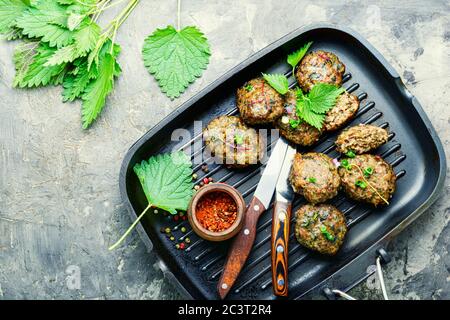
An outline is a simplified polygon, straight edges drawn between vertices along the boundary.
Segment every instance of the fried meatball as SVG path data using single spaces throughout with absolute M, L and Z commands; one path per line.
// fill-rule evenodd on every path
M 342 159 L 338 172 L 341 178 L 341 182 L 343 189 L 347 196 L 357 201 L 368 203 L 376 207 L 389 204 L 387 202 L 392 196 L 395 190 L 396 176 L 391 165 L 386 162 L 379 156 L 368 154 L 363 154 L 350 158 Z
M 315 205 L 311 204 L 305 204 L 296 211 L 296 219 L 295 234 L 297 239 L 300 244 L 312 250 L 317 251 L 320 253 L 330 255 L 335 255 L 341 246 L 347 231 L 345 218 L 342 212 L 332 205 L 324 204 Z
M 312 152 L 301 155 L 303 154 L 298 153 L 295 155 L 289 178 L 294 191 L 303 195 L 308 202 L 313 203 L 319 203 L 324 202 L 336 196 L 340 186 L 340 179 L 335 166 L 331 158 L 324 154 Z
M 366 153 L 379 147 L 388 141 L 388 132 L 384 129 L 376 126 L 370 125 L 361 124 L 356 126 L 351 127 L 343 131 L 337 138 L 335 143 L 337 147 L 337 151 L 342 153 L 346 153 L 352 151 L 356 154 L 361 154 Z
M 295 74 L 298 82 L 303 91 L 309 92 L 316 83 L 324 83 L 333 84 L 339 86 L 342 84 L 342 79 L 345 72 L 345 66 L 334 53 L 319 50 L 318 51 L 312 52 L 306 55 L 302 60 L 296 70 Z
M 217 163 L 226 164 L 228 167 L 237 168 L 245 167 L 252 164 L 256 164 L 263 156 L 264 144 L 257 133 L 255 129 L 248 127 L 239 117 L 233 116 L 222 116 L 213 119 L 203 131 L 203 138 L 208 149 L 216 159 Z
M 280 117 L 283 111 L 283 97 L 262 78 L 256 78 L 247 82 L 237 90 L 237 106 L 240 112 L 241 117 L 247 124 L 254 125 L 267 124 L 272 123 L 279 117 Z
M 359 106 L 359 101 L 357 97 L 347 92 L 345 92 L 337 98 L 335 106 L 329 110 L 326 114 L 323 125 L 323 129 L 327 131 L 332 131 L 336 130 L 341 127 L 345 124 L 351 119 L 352 119 L 358 110 Z
M 276 125 L 279 130 L 281 135 L 285 137 L 286 139 L 302 146 L 310 146 L 317 142 L 321 136 L 321 132 L 319 130 L 305 122 L 300 120 L 299 119 L 296 113 L 296 102 L 297 100 L 295 91 L 291 90 L 285 95 L 285 102 L 282 116 L 277 120 Z

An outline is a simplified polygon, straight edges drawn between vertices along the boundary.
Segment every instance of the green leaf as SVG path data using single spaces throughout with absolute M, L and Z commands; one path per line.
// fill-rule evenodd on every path
M 338 87 L 334 85 L 330 84 L 322 83 L 315 84 L 308 95 L 309 98 L 313 107 L 314 112 L 319 113 L 325 113 L 331 109 L 335 105 L 337 97 L 345 91 L 342 87 Z
M 13 84 L 14 87 L 17 87 L 23 80 L 28 71 L 29 67 L 33 62 L 35 57 L 37 54 L 37 49 L 39 46 L 39 42 L 36 41 L 30 42 L 27 41 L 19 45 L 15 49 L 13 59 L 15 66 L 16 72 Z
M 70 31 L 72 31 L 76 29 L 85 18 L 87 16 L 84 14 L 80 14 L 76 12 L 71 12 L 73 13 L 70 13 L 67 19 L 67 26 Z
M 62 47 L 56 50 L 52 56 L 50 56 L 46 63 L 45 62 L 44 66 L 51 66 L 58 65 L 64 63 L 71 62 L 76 59 L 80 55 L 77 48 L 76 44 L 73 44 Z
M 86 87 L 82 97 L 83 102 L 82 107 L 82 120 L 84 129 L 88 128 L 97 117 L 103 108 L 108 94 L 113 90 L 114 80 L 114 76 L 118 75 L 115 56 L 110 53 L 111 42 L 109 39 L 99 52 L 98 77 L 92 80 Z
M 65 69 L 65 64 L 54 66 L 45 67 L 45 64 L 49 58 L 49 57 L 53 55 L 56 49 L 54 48 L 50 48 L 46 43 L 41 43 L 37 49 L 37 53 L 33 57 L 31 62 L 29 64 L 24 58 L 16 63 L 16 70 L 18 67 L 22 70 L 19 77 L 16 74 L 16 79 L 14 83 L 21 87 L 31 87 L 44 86 L 50 83 L 53 77 Z
M 273 88 L 279 93 L 283 95 L 287 93 L 289 90 L 289 85 L 287 77 L 282 74 L 266 74 L 262 73 L 262 74 L 264 78 L 269 84 L 269 85 Z
M 303 101 L 297 101 L 297 115 L 303 120 L 312 126 L 313 126 L 319 130 L 321 130 L 325 116 L 323 114 L 319 114 L 315 113 L 312 109 L 309 101 L 305 100 Z
M 67 13 L 64 7 L 60 5 L 55 1 L 39 1 L 34 8 L 32 7 L 25 11 L 23 15 L 17 19 L 16 24 L 19 28 L 23 29 L 22 32 L 29 37 L 42 37 L 42 42 L 48 42 L 51 47 L 57 46 L 58 48 L 70 44 L 73 38 L 73 32 L 62 26 L 62 25 L 66 24 L 67 18 Z
M 296 66 L 301 60 L 309 49 L 313 42 L 308 42 L 300 49 L 288 55 L 287 60 L 288 64 L 290 64 L 294 70 Z
M 77 69 L 76 74 L 67 75 L 64 79 L 63 84 L 64 89 L 63 92 L 63 100 L 64 102 L 68 101 L 72 101 L 77 98 L 80 98 L 82 94 L 85 90 L 90 81 L 98 76 L 97 69 L 93 67 L 88 71 L 87 65 L 87 61 L 85 59 Z
M 169 26 L 164 29 L 158 29 L 145 40 L 142 53 L 145 66 L 149 72 L 154 75 L 162 90 L 169 98 L 173 99 L 180 96 L 193 81 L 200 76 L 209 63 L 210 53 L 210 47 L 203 33 L 196 26 L 188 26 L 178 32 L 173 26 Z
M 88 52 L 94 49 L 101 33 L 101 29 L 96 23 L 92 22 L 90 23 L 80 27 L 81 28 L 74 33 L 74 39 L 79 52 L 83 54 Z
M 0 0 L 0 33 L 3 34 L 9 33 L 15 25 L 16 19 L 20 17 L 28 8 L 27 4 L 23 1 L 19 0 Z
M 148 202 L 154 206 L 167 211 L 172 214 L 176 214 L 178 210 L 186 211 L 191 198 L 193 194 L 193 189 L 191 161 L 188 156 L 182 152 L 177 152 L 172 154 L 164 154 L 151 157 L 148 161 L 144 161 L 135 165 L 133 169 L 139 179 Z

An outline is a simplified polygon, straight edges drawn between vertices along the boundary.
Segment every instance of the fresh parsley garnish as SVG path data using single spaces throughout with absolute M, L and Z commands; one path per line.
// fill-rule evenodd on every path
M 299 63 L 309 49 L 313 42 L 307 42 L 303 47 L 296 51 L 288 55 L 287 60 L 288 64 L 290 64 L 292 68 L 292 72 L 294 76 L 294 74 L 296 65 Z
M 317 179 L 314 177 L 309 177 L 308 180 L 310 183 L 316 183 Z
M 163 29 L 158 29 L 145 39 L 142 53 L 145 66 L 150 74 L 154 76 L 162 90 L 170 99 L 178 98 L 186 89 L 190 83 L 194 82 L 196 78 L 200 77 L 203 71 L 208 65 L 211 53 L 209 44 L 203 33 L 196 26 L 189 26 L 179 30 L 170 25 Z
M 117 247 L 127 236 L 134 228 L 140 220 L 150 208 L 160 208 L 172 214 L 176 214 L 178 210 L 186 211 L 189 203 L 193 194 L 192 169 L 192 164 L 189 157 L 184 152 L 177 152 L 170 154 L 163 154 L 151 157 L 148 161 L 143 161 L 135 165 L 133 169 L 140 182 L 148 202 L 148 205 L 130 227 L 116 243 L 108 249 L 112 250 Z
M 292 129 L 296 129 L 301 123 L 301 120 L 299 119 L 289 119 L 289 123 Z
M 262 74 L 264 78 L 269 84 L 272 88 L 273 88 L 279 93 L 283 95 L 287 93 L 289 90 L 289 85 L 287 77 L 282 74 L 268 74 L 262 73 Z
M 346 156 L 348 156 L 350 158 L 354 158 L 356 156 L 355 152 L 352 151 L 352 150 L 348 150 L 350 151 L 346 152 Z
M 373 173 L 373 169 L 372 167 L 368 167 L 364 169 L 363 174 L 364 172 L 365 177 L 370 177 Z
M 337 97 L 344 92 L 344 89 L 331 84 L 321 83 L 317 83 L 308 94 L 304 94 L 299 88 L 297 91 L 297 99 L 296 112 L 299 117 L 312 126 L 321 131 L 326 112 L 333 108 L 336 102 Z
M 357 180 L 355 183 L 356 186 L 362 188 L 360 189 L 365 189 L 367 187 L 367 183 L 365 181 L 361 180 Z
M 341 166 L 346 169 L 349 170 L 351 170 L 352 166 L 351 165 L 347 159 L 343 159 L 340 163 L 340 167 Z
M 324 235 L 327 240 L 332 242 L 336 239 L 335 238 L 328 230 L 326 226 L 322 225 L 321 224 L 320 229 L 321 233 Z

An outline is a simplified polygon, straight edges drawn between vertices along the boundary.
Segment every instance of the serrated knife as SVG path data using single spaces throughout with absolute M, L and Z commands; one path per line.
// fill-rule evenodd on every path
M 288 180 L 289 175 L 294 157 L 296 152 L 295 148 L 289 146 L 286 153 L 281 171 L 277 181 L 275 192 L 275 200 L 272 219 L 272 240 L 271 245 L 272 277 L 273 291 L 276 296 L 288 296 L 288 249 L 290 230 L 290 225 L 292 202 L 294 196 L 294 192 Z
M 283 138 L 279 138 L 273 150 L 261 177 L 251 201 L 247 208 L 244 218 L 244 223 L 242 229 L 235 238 L 229 250 L 229 253 L 217 288 L 220 298 L 224 299 L 235 282 L 249 255 L 253 245 L 256 235 L 256 230 L 257 222 L 261 214 L 267 209 L 270 204 L 280 172 L 288 146 Z

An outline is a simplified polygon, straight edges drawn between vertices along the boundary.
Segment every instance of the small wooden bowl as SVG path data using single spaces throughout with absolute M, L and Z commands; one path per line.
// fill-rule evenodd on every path
M 211 241 L 223 241 L 231 238 L 237 234 L 242 227 L 244 220 L 243 218 L 245 210 L 245 202 L 239 191 L 229 185 L 222 183 L 209 183 L 198 190 L 191 200 L 187 211 L 189 223 L 190 223 L 195 233 L 204 239 Z M 235 202 L 237 207 L 237 212 L 236 219 L 232 225 L 227 229 L 220 232 L 215 232 L 208 230 L 202 226 L 202 224 L 197 220 L 196 209 L 198 201 L 205 195 L 212 192 L 223 192 L 231 196 Z

